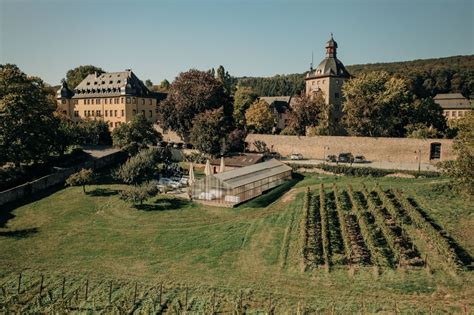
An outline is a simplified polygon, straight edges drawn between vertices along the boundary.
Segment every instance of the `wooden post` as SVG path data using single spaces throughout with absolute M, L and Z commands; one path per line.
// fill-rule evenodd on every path
M 135 285 L 134 294 L 133 303 L 135 306 L 137 294 L 137 282 Z
M 161 282 L 160 287 L 159 302 L 160 308 L 162 304 L 162 297 L 163 289 L 163 285 Z
M 240 314 L 243 314 L 243 309 L 242 300 L 242 296 L 243 294 L 241 289 L 240 291 L 240 295 L 239 306 Z
M 44 279 L 44 275 L 41 275 L 40 286 L 40 288 L 39 293 L 41 299 L 42 296 L 43 287 Z
M 272 296 L 270 293 L 269 302 L 269 314 L 272 314 Z
M 113 284 L 111 280 L 110 283 L 109 288 L 109 292 L 108 301 L 109 305 L 111 304 L 112 292 Z
M 89 282 L 87 278 L 86 280 L 85 294 L 85 298 L 86 302 L 88 298 L 88 290 Z
M 464 304 L 464 314 L 468 314 L 468 311 L 467 304 Z
M 65 289 L 66 278 L 64 277 L 63 276 L 62 289 L 61 294 L 61 298 L 64 299 Z
M 22 273 L 20 272 L 18 280 L 18 284 L 17 293 L 20 294 L 21 290 L 21 283 L 22 277 Z
M 212 304 L 212 315 L 216 314 L 215 313 L 215 289 L 213 289 L 213 293 Z
M 186 285 L 185 294 L 185 311 L 187 311 L 188 303 L 188 288 Z

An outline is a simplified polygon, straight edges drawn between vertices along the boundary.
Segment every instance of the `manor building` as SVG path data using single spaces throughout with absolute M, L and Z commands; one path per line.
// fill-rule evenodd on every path
M 130 69 L 120 72 L 115 72 L 99 74 L 98 73 L 90 74 L 78 85 L 72 91 L 63 79 L 61 88 L 57 92 L 57 97 L 58 110 L 75 122 L 87 119 L 96 119 L 106 121 L 111 129 L 129 121 L 136 115 L 140 113 L 151 121 L 156 122 L 157 118 L 159 102 L 165 98 L 167 94 L 151 92 L 135 74 Z
M 471 101 L 459 93 L 447 93 L 445 94 L 438 94 L 432 99 L 442 107 L 444 115 L 448 121 L 453 120 L 459 119 L 465 115 L 469 112 L 473 110 L 473 101 L 471 96 Z
M 333 119 L 335 124 L 337 124 L 342 116 L 342 102 L 343 104 L 342 88 L 345 81 L 351 78 L 351 76 L 342 63 L 337 57 L 337 51 L 338 45 L 331 33 L 331 38 L 326 44 L 326 56 L 320 63 L 316 69 L 313 69 L 312 64 L 310 70 L 307 74 L 305 80 L 305 92 L 307 96 L 313 96 L 317 93 L 322 93 L 326 103 L 330 109 L 330 118 Z

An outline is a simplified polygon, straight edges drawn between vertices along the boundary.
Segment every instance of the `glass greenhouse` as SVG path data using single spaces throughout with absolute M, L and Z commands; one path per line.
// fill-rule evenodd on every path
M 244 167 L 221 173 L 209 175 L 202 179 L 196 181 L 191 187 L 192 196 L 193 200 L 200 201 L 204 203 L 228 206 L 232 206 L 261 195 L 264 192 L 281 184 L 292 177 L 292 168 L 281 162 L 274 159 L 268 161 Z

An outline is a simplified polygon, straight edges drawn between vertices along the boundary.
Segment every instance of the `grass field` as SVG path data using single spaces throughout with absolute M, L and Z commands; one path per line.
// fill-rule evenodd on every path
M 89 192 L 86 196 L 80 187 L 62 189 L 34 202 L 16 208 L 1 216 L 9 219 L 0 229 L 0 305 L 18 310 L 54 310 L 60 303 L 48 303 L 59 299 L 64 276 L 66 281 L 65 290 L 70 310 L 107 310 L 108 296 L 112 291 L 110 310 L 174 312 L 185 309 L 196 312 L 231 312 L 239 309 L 241 293 L 243 307 L 249 312 L 273 310 L 277 313 L 299 310 L 349 312 L 363 309 L 368 312 L 424 312 L 435 311 L 456 312 L 473 311 L 474 275 L 466 269 L 455 273 L 446 268 L 442 256 L 428 255 L 429 268 L 413 266 L 381 268 L 377 273 L 370 265 L 350 269 L 334 257 L 330 272 L 318 265 L 302 271 L 301 242 L 304 194 L 307 187 L 318 193 L 321 183 L 329 190 L 334 182 L 339 190 L 346 190 L 349 183 L 358 192 L 363 184 L 370 189 L 377 183 L 385 190 L 398 189 L 414 200 L 425 213 L 455 241 L 456 250 L 465 264 L 474 252 L 474 214 L 472 204 L 450 191 L 435 189 L 436 184 L 446 179 L 358 178 L 307 174 L 283 185 L 260 197 L 233 209 L 202 206 L 169 196 L 158 196 L 137 209 L 119 199 L 117 193 L 123 186 L 111 183 L 87 187 Z M 432 253 L 428 245 L 414 241 L 421 252 Z M 17 293 L 18 277 L 22 271 L 22 288 Z M 44 291 L 44 297 L 38 299 L 38 290 Z M 40 275 L 44 275 L 44 285 L 40 284 Z M 159 293 L 161 283 L 164 287 L 163 295 Z

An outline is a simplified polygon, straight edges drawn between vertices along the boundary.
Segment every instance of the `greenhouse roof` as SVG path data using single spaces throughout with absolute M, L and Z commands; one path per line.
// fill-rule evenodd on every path
M 275 159 L 271 159 L 271 160 L 264 162 L 248 166 L 217 174 L 213 175 L 214 177 L 223 182 L 232 188 L 239 187 L 262 179 L 267 178 L 292 170 L 291 167 Z

